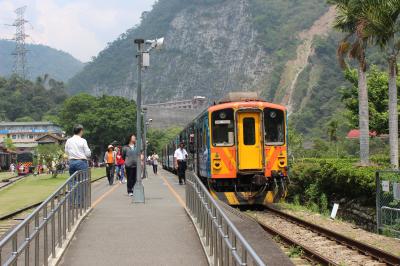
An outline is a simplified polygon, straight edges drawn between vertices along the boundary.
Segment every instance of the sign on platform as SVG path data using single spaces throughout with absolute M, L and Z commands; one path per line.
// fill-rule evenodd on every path
M 389 192 L 390 190 L 389 185 L 391 183 L 387 180 L 383 180 L 382 183 L 382 191 L 385 192 Z
M 336 217 L 339 206 L 339 204 L 335 203 L 334 204 L 330 217 L 332 218 L 330 219 L 335 219 L 335 217 Z
M 393 195 L 394 199 L 399 200 L 400 200 L 400 183 L 393 183 Z

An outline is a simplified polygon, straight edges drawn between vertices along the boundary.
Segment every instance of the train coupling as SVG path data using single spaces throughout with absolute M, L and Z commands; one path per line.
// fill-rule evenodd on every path
M 254 175 L 253 178 L 252 183 L 255 185 L 266 185 L 268 181 L 268 179 L 263 175 Z

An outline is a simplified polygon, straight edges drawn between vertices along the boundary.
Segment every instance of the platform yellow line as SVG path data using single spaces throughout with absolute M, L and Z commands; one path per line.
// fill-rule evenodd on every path
M 182 198 L 170 184 L 167 179 L 163 176 L 159 176 L 163 179 L 171 193 L 172 193 L 179 203 L 183 208 L 186 208 L 186 205 L 183 199 Z
M 113 187 L 106 192 L 102 195 L 95 201 L 92 204 L 92 208 L 94 208 L 95 207 L 109 195 L 121 185 L 119 184 L 117 184 L 117 185 Z

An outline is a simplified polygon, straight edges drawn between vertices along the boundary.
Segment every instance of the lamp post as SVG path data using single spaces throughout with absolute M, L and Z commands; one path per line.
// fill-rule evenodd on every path
M 142 140 L 141 129 L 142 123 L 141 114 L 142 110 L 141 103 L 141 98 L 142 82 L 141 77 L 142 71 L 144 67 L 148 67 L 150 62 L 149 59 L 149 54 L 151 50 L 155 48 L 159 49 L 163 45 L 164 38 L 158 39 L 145 41 L 144 39 L 135 39 L 134 42 L 137 46 L 137 52 L 136 56 L 137 60 L 138 84 L 137 93 L 137 98 L 136 102 L 137 106 L 137 119 L 136 123 L 137 131 L 137 141 L 136 146 L 138 150 L 137 155 L 137 181 L 134 187 L 133 196 L 133 203 L 145 203 L 144 188 L 142 181 L 141 170 L 141 156 Z M 151 45 L 145 51 L 145 44 Z

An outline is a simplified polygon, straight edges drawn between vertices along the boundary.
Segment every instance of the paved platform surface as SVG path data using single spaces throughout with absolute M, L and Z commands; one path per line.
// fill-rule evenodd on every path
M 184 202 L 184 187 L 178 185 L 176 177 L 168 174 L 164 171 L 160 171 L 158 176 L 153 175 L 148 167 L 150 177 L 143 181 L 145 188 L 146 204 L 133 204 L 131 199 L 127 194 L 125 185 L 118 184 L 108 188 L 104 180 L 104 187 L 108 189 L 105 193 L 94 202 L 94 209 L 80 226 L 73 240 L 64 255 L 60 265 L 111 265 L 115 266 L 120 265 L 207 265 L 207 261 L 194 227 L 181 204 Z

